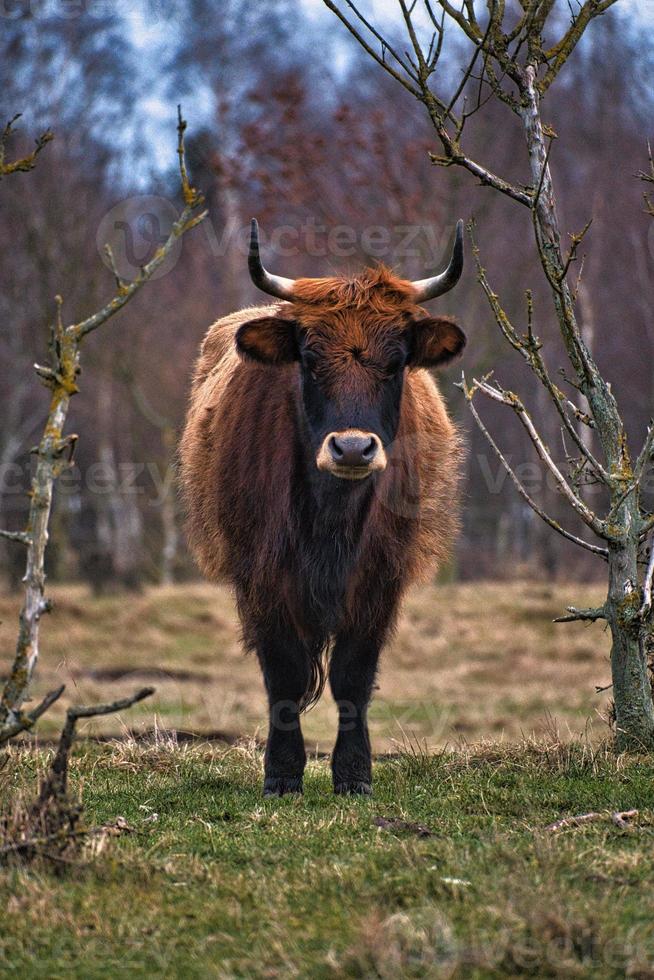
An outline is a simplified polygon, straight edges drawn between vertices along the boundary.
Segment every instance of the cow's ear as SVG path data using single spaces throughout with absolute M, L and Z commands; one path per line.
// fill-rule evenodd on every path
M 412 339 L 409 360 L 410 366 L 427 368 L 446 364 L 458 356 L 465 346 L 466 340 L 465 334 L 450 317 L 428 317 L 413 322 L 411 327 L 412 333 Z
M 236 334 L 236 345 L 239 353 L 245 357 L 262 363 L 276 365 L 293 362 L 299 358 L 296 323 L 292 320 L 270 316 L 252 320 L 241 325 Z

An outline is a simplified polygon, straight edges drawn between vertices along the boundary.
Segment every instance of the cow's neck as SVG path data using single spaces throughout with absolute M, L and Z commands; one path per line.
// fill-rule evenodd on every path
M 362 480 L 346 480 L 318 470 L 313 459 L 306 461 L 306 484 L 310 501 L 310 507 L 318 521 L 322 521 L 329 526 L 333 526 L 358 525 L 367 512 L 373 497 L 375 476 L 371 475 Z

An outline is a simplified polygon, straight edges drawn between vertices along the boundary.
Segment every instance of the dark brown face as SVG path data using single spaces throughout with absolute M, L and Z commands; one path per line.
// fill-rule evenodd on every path
M 327 325 L 325 329 L 300 334 L 299 357 L 303 406 L 307 429 L 318 469 L 341 479 L 360 480 L 384 469 L 387 463 L 386 449 L 394 439 L 398 424 L 404 378 L 409 354 L 406 339 L 398 329 L 382 337 L 359 338 L 358 342 L 342 342 Z
M 388 448 L 395 438 L 399 422 L 403 387 L 408 370 L 443 365 L 459 354 L 465 345 L 465 335 L 451 319 L 444 317 L 426 317 L 421 309 L 369 309 L 354 306 L 322 311 L 317 303 L 307 312 L 304 307 L 294 319 L 277 316 L 261 318 L 242 325 L 236 335 L 237 348 L 242 355 L 270 365 L 299 363 L 302 405 L 307 438 L 318 469 L 331 476 L 353 481 L 364 479 L 386 467 Z

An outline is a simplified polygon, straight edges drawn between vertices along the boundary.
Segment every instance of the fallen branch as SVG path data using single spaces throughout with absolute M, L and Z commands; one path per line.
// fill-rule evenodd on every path
M 68 796 L 69 757 L 75 734 L 76 725 L 79 719 L 111 714 L 128 708 L 154 693 L 154 688 L 144 688 L 132 695 L 110 703 L 92 706 L 70 706 L 68 710 L 56 753 L 34 804 L 17 819 L 12 820 L 12 839 L 8 839 L 6 822 L 0 826 L 4 831 L 5 842 L 0 847 L 0 858 L 13 856 L 28 859 L 43 857 L 59 863 L 70 864 L 70 856 L 75 854 L 79 844 L 91 837 L 104 837 L 132 831 L 122 816 L 99 828 L 82 828 L 78 826 L 82 813 L 81 804 Z
M 611 813 L 603 812 L 593 812 L 559 819 L 553 823 L 545 827 L 545 831 L 550 832 L 557 832 L 561 830 L 575 828 L 584 825 L 588 823 L 601 821 L 610 818 L 612 823 L 622 829 L 628 829 L 632 825 L 628 822 L 639 816 L 639 809 L 633 809 L 625 811 L 616 811 Z
M 47 850 L 48 845 L 61 843 L 61 837 L 59 833 L 54 833 L 44 836 L 34 837 L 4 845 L 0 847 L 0 857 L 17 856 L 27 857 L 33 850 L 37 855 L 53 860 L 70 862 L 58 855 L 51 853 Z M 136 833 L 135 829 L 128 825 L 124 818 L 119 817 L 104 825 L 68 833 L 68 839 L 71 843 L 76 840 L 85 841 L 92 837 L 117 836 L 121 834 Z
M 92 706 L 72 706 L 67 709 L 66 721 L 60 737 L 58 748 L 54 759 L 51 765 L 49 775 L 43 784 L 36 804 L 34 812 L 42 811 L 51 799 L 63 797 L 67 791 L 68 767 L 70 750 L 74 739 L 76 725 L 79 719 L 106 715 L 126 709 L 152 695 L 155 689 L 150 686 L 137 691 L 134 695 L 104 704 Z
M 395 832 L 404 832 L 413 834 L 421 838 L 425 838 L 433 836 L 433 831 L 422 824 L 395 819 L 390 819 L 380 816 L 374 818 L 373 823 L 376 827 Z

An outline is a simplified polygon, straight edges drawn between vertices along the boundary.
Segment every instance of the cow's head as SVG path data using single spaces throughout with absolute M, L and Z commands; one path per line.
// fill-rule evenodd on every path
M 318 469 L 343 479 L 360 480 L 387 467 L 386 450 L 397 435 L 404 379 L 408 370 L 441 366 L 456 357 L 465 345 L 465 335 L 449 317 L 429 317 L 419 304 L 443 294 L 457 283 L 463 267 L 462 221 L 458 223 L 452 257 L 446 270 L 440 275 L 414 283 L 398 278 L 387 268 L 367 269 L 357 279 L 285 279 L 269 274 L 262 266 L 259 256 L 257 223 L 253 219 L 249 263 L 252 279 L 260 288 L 286 302 L 275 314 L 243 323 L 235 338 L 241 355 L 271 365 L 299 363 L 303 423 Z

